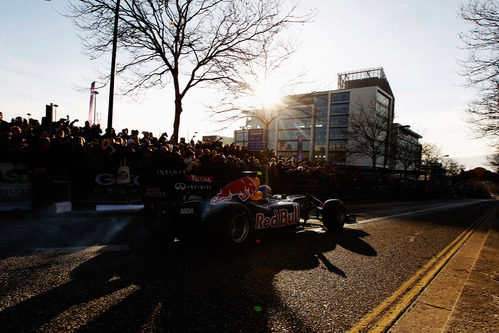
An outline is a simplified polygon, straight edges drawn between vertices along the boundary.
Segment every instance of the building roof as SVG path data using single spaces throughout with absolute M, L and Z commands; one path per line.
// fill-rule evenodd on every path
M 361 70 L 357 70 L 338 74 L 338 89 L 347 89 L 367 87 L 374 86 L 378 86 L 387 92 L 393 97 L 393 93 L 386 77 L 383 67 L 378 67 L 376 68 L 367 69 Z
M 394 98 L 392 91 L 382 67 L 378 67 L 376 68 L 346 72 L 338 74 L 338 86 L 336 90 L 316 91 L 305 93 L 286 96 L 284 97 L 284 101 L 294 103 L 309 103 L 309 97 L 327 94 L 335 91 L 342 90 L 377 86 L 381 88 L 393 98 Z
M 399 131 L 403 131 L 404 133 L 416 138 L 421 139 L 422 137 L 421 135 L 409 129 L 410 125 L 402 125 L 398 123 L 393 123 L 393 126 L 399 130 Z

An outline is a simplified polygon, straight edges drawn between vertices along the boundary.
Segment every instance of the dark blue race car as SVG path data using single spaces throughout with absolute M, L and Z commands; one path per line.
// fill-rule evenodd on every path
M 347 217 L 345 207 L 340 200 L 330 199 L 323 202 L 311 195 L 291 195 L 277 194 L 273 195 L 269 186 L 260 184 L 260 180 L 256 172 L 247 172 L 228 180 L 220 180 L 210 175 L 189 174 L 184 170 L 156 170 L 145 186 L 143 219 L 145 226 L 155 234 L 161 236 L 166 242 L 173 242 L 174 239 L 207 238 L 231 247 L 242 247 L 254 237 L 255 233 L 273 230 L 299 230 L 312 217 L 320 219 L 325 230 L 329 232 L 341 231 Z

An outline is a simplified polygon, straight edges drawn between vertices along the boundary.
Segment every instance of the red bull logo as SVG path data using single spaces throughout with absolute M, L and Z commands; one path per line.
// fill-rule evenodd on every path
M 255 221 L 255 229 L 264 229 L 271 228 L 284 227 L 290 225 L 295 224 L 299 221 L 300 215 L 300 205 L 293 205 L 293 212 L 288 212 L 288 209 L 283 209 L 275 210 L 273 217 L 267 217 L 262 213 L 257 213 Z
M 246 176 L 238 179 L 222 187 L 217 195 L 210 200 L 211 204 L 215 205 L 228 200 L 232 199 L 232 197 L 237 196 L 241 201 L 245 201 L 255 195 L 255 194 L 260 183 L 259 179 L 256 177 L 250 177 Z

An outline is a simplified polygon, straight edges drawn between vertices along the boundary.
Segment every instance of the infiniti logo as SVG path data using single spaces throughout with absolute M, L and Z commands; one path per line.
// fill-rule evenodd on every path
M 186 188 L 186 184 L 182 183 L 176 183 L 175 185 L 175 189 L 178 190 L 185 190 Z

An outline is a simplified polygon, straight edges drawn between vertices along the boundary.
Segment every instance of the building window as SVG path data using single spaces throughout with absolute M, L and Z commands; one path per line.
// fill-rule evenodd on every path
M 287 129 L 306 128 L 310 128 L 311 126 L 311 118 L 301 118 L 303 119 L 298 118 L 295 118 L 291 119 L 283 119 L 279 120 L 279 129 Z
M 349 112 L 349 103 L 346 103 L 342 104 L 335 104 L 331 105 L 331 113 L 334 114 L 348 114 Z
M 305 139 L 306 138 L 310 138 L 310 129 L 300 129 L 294 130 L 296 129 L 292 129 L 288 130 L 279 130 L 278 139 L 281 140 L 297 140 L 299 136 L 301 136 Z
M 390 113 L 390 99 L 385 95 L 379 91 L 377 91 L 376 102 L 376 110 L 378 114 L 388 121 Z
M 348 137 L 348 130 L 345 128 L 333 128 L 335 129 L 330 129 L 330 139 L 347 139 Z
M 248 142 L 248 131 L 246 130 L 236 130 L 235 133 L 235 144 L 237 144 L 243 146 L 247 146 Z
M 316 111 L 316 118 L 319 120 L 323 119 L 325 124 L 326 123 L 327 115 L 327 110 L 325 111 Z
M 318 145 L 326 145 L 327 137 L 327 129 L 324 127 L 320 127 L 322 128 L 316 128 L 315 139 L 315 144 Z
M 279 140 L 278 143 L 278 151 L 292 151 L 297 152 L 298 148 L 298 141 L 286 140 Z M 310 146 L 310 142 L 308 141 L 304 141 L 302 142 L 303 146 L 302 146 L 303 151 L 308 151 Z
M 329 146 L 329 150 L 332 151 L 342 151 L 346 150 L 347 146 L 347 140 L 330 140 Z
M 248 137 L 248 132 L 238 132 L 237 135 L 237 139 L 235 140 L 240 141 L 247 141 Z
M 388 119 L 389 111 L 389 109 L 383 105 L 377 104 L 376 107 L 377 114 L 382 117 L 386 120 Z
M 332 116 L 331 119 L 330 127 L 348 127 L 348 116 Z
M 332 94 L 332 103 L 344 102 L 348 102 L 350 99 L 350 92 L 344 92 L 340 93 L 336 93 Z
M 321 96 L 316 96 L 315 99 L 316 111 L 319 112 L 323 112 L 327 113 L 328 103 L 328 95 L 323 95 Z
M 287 109 L 282 112 L 282 116 L 284 116 L 287 118 L 298 118 L 311 117 L 312 115 L 312 108 L 311 106 L 308 106 L 304 107 L 295 107 Z
M 388 108 L 390 104 L 390 99 L 382 93 L 379 90 L 377 93 L 377 102 L 382 105 Z

